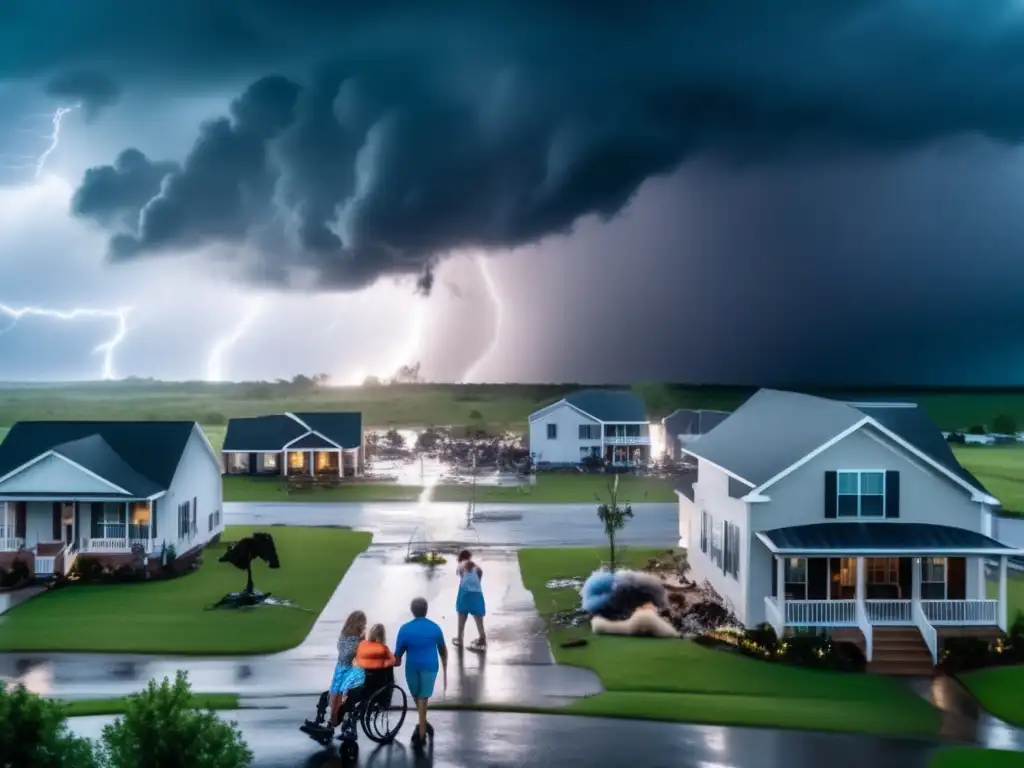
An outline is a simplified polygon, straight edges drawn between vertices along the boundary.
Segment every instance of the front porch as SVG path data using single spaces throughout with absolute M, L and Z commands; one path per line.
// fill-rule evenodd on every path
M 53 548 L 75 554 L 129 553 L 138 546 L 148 553 L 153 551 L 157 535 L 155 499 L 131 500 L 21 500 L 0 502 L 0 551 L 12 552 L 27 549 L 41 556 L 54 558 Z
M 780 637 L 790 631 L 806 629 L 855 629 L 861 632 L 866 659 L 871 663 L 874 649 L 873 635 L 896 628 L 917 629 L 933 664 L 937 663 L 941 637 L 951 631 L 973 629 L 995 633 L 1007 631 L 1007 559 L 1019 553 L 987 537 L 967 531 L 944 536 L 941 544 L 934 537 L 920 536 L 914 541 L 898 541 L 942 527 L 894 523 L 832 523 L 801 527 L 814 530 L 824 526 L 833 547 L 825 547 L 805 530 L 795 536 L 796 529 L 783 529 L 756 534 L 771 552 L 771 593 L 764 597 L 765 618 Z M 986 598 L 985 558 L 998 561 L 999 581 L 998 600 Z M 894 546 L 883 547 L 879 534 Z

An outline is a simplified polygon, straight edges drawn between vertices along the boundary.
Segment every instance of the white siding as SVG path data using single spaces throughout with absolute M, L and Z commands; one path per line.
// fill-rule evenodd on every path
M 754 532 L 799 525 L 822 523 L 842 525 L 851 522 L 852 518 L 824 518 L 824 484 L 826 471 L 858 470 L 896 470 L 900 472 L 900 518 L 873 521 L 896 525 L 908 522 L 930 523 L 962 528 L 984 534 L 986 517 L 982 505 L 972 501 L 970 493 L 924 462 L 867 427 L 849 435 L 764 491 L 771 501 L 751 504 L 751 527 Z M 773 562 L 770 551 L 756 538 L 751 549 L 748 596 L 751 616 L 758 623 L 764 620 L 764 597 L 771 594 L 771 570 Z M 967 595 L 980 597 L 977 568 L 968 562 Z
M 749 573 L 748 563 L 751 545 L 747 504 L 729 496 L 729 477 L 720 470 L 699 459 L 698 464 L 698 479 L 694 484 L 693 514 L 689 515 L 688 550 L 688 560 L 691 567 L 690 578 L 699 584 L 707 580 L 723 599 L 738 619 L 750 626 L 747 598 Z M 716 526 L 724 530 L 724 523 L 730 523 L 739 529 L 739 573 L 738 578 L 724 572 L 721 566 L 710 557 L 712 531 Z M 713 528 L 708 533 L 708 553 L 701 552 L 701 511 L 710 514 Z M 689 504 L 688 499 L 683 499 L 680 505 Z
M 531 420 L 529 427 L 529 447 L 537 463 L 574 464 L 581 462 L 580 447 L 601 446 L 600 430 L 602 429 L 600 422 L 583 415 L 566 403 L 545 412 L 535 420 Z M 597 425 L 597 439 L 581 441 L 579 437 L 579 425 Z M 550 424 L 556 425 L 557 437 L 553 440 L 547 438 L 547 429 Z
M 26 547 L 32 547 L 40 543 L 54 542 L 53 531 L 52 501 L 34 501 L 26 503 Z
M 211 453 L 205 442 L 205 438 L 196 426 L 193 431 L 184 451 L 168 493 L 158 500 L 158 534 L 154 549 L 158 552 L 162 542 L 175 546 L 178 555 L 205 543 L 223 530 L 223 500 L 222 481 L 219 462 Z M 196 533 L 190 537 L 178 538 L 178 505 L 187 502 L 196 504 Z M 216 511 L 221 511 L 220 524 L 212 531 L 208 531 L 208 515 Z
M 7 494 L 25 493 L 84 494 L 116 494 L 117 492 L 111 485 L 93 476 L 65 460 L 54 455 L 50 455 L 23 470 L 0 484 L 0 492 Z

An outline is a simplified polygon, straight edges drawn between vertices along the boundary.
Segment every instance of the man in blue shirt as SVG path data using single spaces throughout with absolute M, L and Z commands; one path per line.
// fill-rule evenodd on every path
M 447 686 L 447 654 L 446 643 L 440 626 L 426 618 L 428 603 L 424 598 L 418 597 L 411 602 L 411 611 L 414 618 L 401 627 L 397 636 L 395 654 L 398 665 L 406 655 L 406 678 L 409 692 L 415 701 L 418 714 L 418 727 L 413 736 L 413 745 L 422 746 L 426 741 L 427 736 L 433 737 L 433 729 L 426 720 L 428 702 L 433 693 L 438 671 L 438 657 L 444 674 L 443 683 L 445 691 Z

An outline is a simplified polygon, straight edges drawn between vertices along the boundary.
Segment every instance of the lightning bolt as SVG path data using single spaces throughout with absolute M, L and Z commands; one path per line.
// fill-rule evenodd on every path
M 222 364 L 224 355 L 245 336 L 254 322 L 262 313 L 265 307 L 264 298 L 254 298 L 248 311 L 229 334 L 216 342 L 209 355 L 207 363 L 207 373 L 206 380 L 210 382 L 220 382 L 224 380 L 223 375 Z
M 364 369 L 355 369 L 346 376 L 333 378 L 331 384 L 345 386 L 360 386 L 370 374 L 382 379 L 386 379 L 394 375 L 403 365 L 412 365 L 417 353 L 421 346 L 427 307 L 427 300 L 419 296 L 413 300 L 413 308 L 408 337 L 395 354 L 388 362 L 379 367 L 375 373 L 369 373 Z
M 60 143 L 61 125 L 63 118 L 68 114 L 77 109 L 79 105 L 69 107 L 59 107 L 53 114 L 51 119 L 53 128 L 51 133 L 46 138 L 51 142 L 44 152 L 37 158 L 35 165 L 35 178 L 39 178 L 43 172 L 46 162 L 52 153 L 56 150 Z
M 117 320 L 115 332 L 111 338 L 94 348 L 93 354 L 103 353 L 102 377 L 105 380 L 112 380 L 116 378 L 114 371 L 114 359 L 116 351 L 127 334 L 127 317 L 132 308 L 128 307 L 115 310 L 105 310 L 78 308 L 62 311 L 39 307 L 30 307 L 16 308 L 0 303 L 0 314 L 11 317 L 11 323 L 0 331 L 0 335 L 11 331 L 23 317 L 30 316 L 43 317 L 65 321 L 74 321 L 87 318 L 112 318 Z
M 495 352 L 503 323 L 504 309 L 496 284 L 490 271 L 486 257 L 478 255 L 476 260 L 489 299 L 494 309 L 494 327 L 491 339 L 487 346 L 480 355 L 465 372 L 460 383 L 471 383 L 476 377 L 478 369 Z

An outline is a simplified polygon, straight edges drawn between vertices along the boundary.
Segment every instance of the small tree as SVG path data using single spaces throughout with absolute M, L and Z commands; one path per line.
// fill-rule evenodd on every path
M 143 692 L 130 697 L 124 715 L 103 729 L 102 746 L 104 765 L 108 768 L 136 768 L 140 765 L 161 768 L 248 768 L 254 756 L 243 739 L 237 723 L 220 720 L 213 711 L 196 709 L 191 702 L 192 692 L 185 672 L 179 671 L 173 684 L 166 678 L 158 685 L 152 680 Z
M 20 685 L 7 689 L 0 681 L 0 766 L 11 768 L 61 768 L 67 766 L 93 768 L 97 765 L 91 741 L 73 735 L 67 727 L 65 716 L 60 704 L 33 694 Z
M 1013 417 L 1007 414 L 999 414 L 993 421 L 993 428 L 995 433 L 1009 435 L 1013 436 L 1017 433 L 1018 429 L 1016 421 Z
M 610 567 L 613 572 L 616 566 L 616 533 L 624 528 L 628 520 L 634 516 L 630 503 L 626 503 L 620 506 L 618 499 L 619 476 L 616 475 L 613 482 L 608 485 L 609 497 L 609 503 L 603 503 L 598 506 L 597 514 L 603 525 L 605 533 L 609 540 L 609 556 Z

